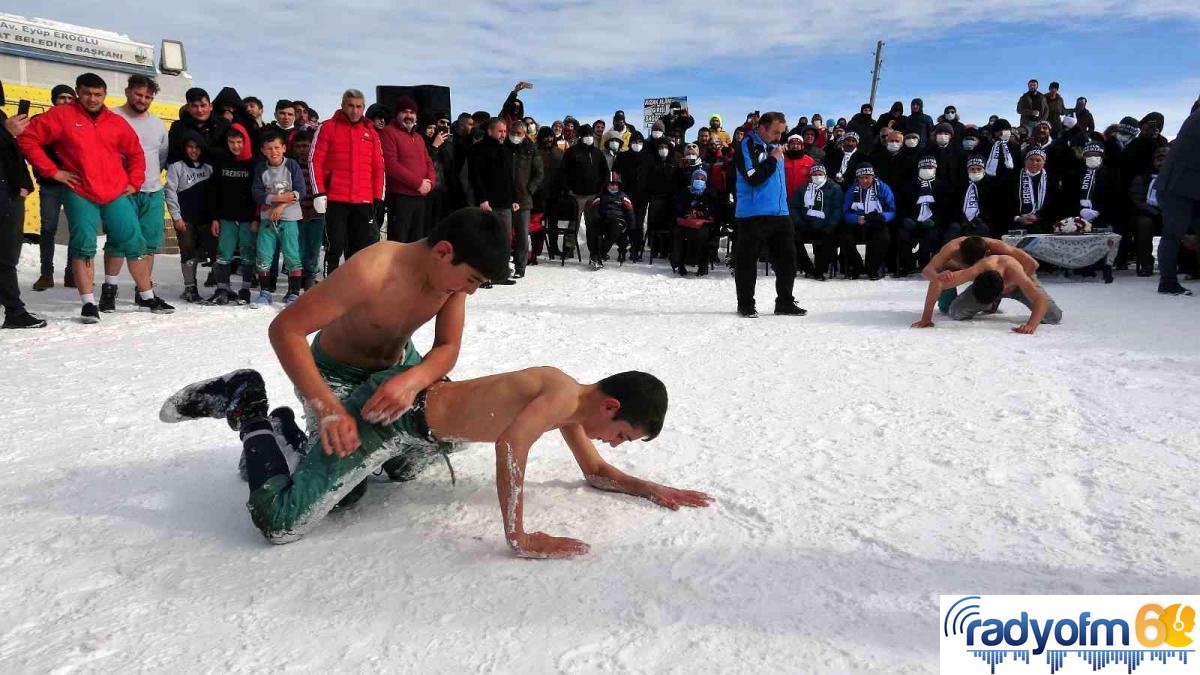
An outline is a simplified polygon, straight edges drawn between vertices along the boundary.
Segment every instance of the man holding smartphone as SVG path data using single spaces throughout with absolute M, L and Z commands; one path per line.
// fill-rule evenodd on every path
M 29 101 L 22 100 L 18 108 L 18 115 L 12 120 L 7 120 L 0 111 L 0 121 L 6 122 L 0 129 L 0 303 L 5 307 L 4 329 L 45 327 L 46 322 L 28 312 L 20 297 L 16 267 L 20 254 L 23 238 L 24 200 L 33 191 L 33 183 L 15 137 L 10 128 L 20 133 L 24 127 L 22 123 L 28 117 Z

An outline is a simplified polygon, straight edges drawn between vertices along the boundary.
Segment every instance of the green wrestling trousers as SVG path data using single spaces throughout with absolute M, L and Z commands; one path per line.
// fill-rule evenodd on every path
M 275 475 L 251 495 L 247 506 L 253 522 L 272 543 L 287 543 L 300 538 L 318 522 L 348 493 L 391 458 L 403 455 L 426 457 L 432 463 L 440 452 L 440 445 L 430 437 L 425 419 L 423 392 L 411 409 L 389 426 L 370 424 L 360 418 L 361 409 L 379 387 L 392 377 L 419 364 L 422 359 L 410 341 L 400 363 L 388 369 L 372 372 L 337 362 L 319 349 L 319 334 L 313 343 L 312 350 L 319 369 L 356 423 L 361 445 L 355 452 L 343 458 L 324 454 L 318 434 L 310 432 L 303 459 L 292 475 Z M 305 406 L 310 421 L 316 414 Z

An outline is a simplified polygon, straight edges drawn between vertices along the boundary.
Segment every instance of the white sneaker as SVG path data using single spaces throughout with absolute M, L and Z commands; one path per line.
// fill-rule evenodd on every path
M 258 294 L 250 305 L 251 308 L 270 307 L 272 303 L 272 294 L 268 291 L 264 290 L 260 290 Z

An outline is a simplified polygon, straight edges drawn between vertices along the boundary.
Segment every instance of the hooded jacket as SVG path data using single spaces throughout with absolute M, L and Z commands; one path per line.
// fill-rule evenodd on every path
M 715 131 L 709 126 L 710 132 L 714 137 L 720 138 L 724 146 L 730 146 L 732 142 L 730 134 L 723 128 L 723 118 L 719 115 L 715 114 L 710 116 L 710 120 L 715 117 L 718 121 L 718 127 Z
M 11 200 L 19 198 L 20 190 L 24 189 L 31 193 L 34 189 L 34 185 L 16 139 L 0 124 L 0 189 L 0 207 L 0 219 L 6 217 L 11 206 Z M 0 123 L 7 117 L 0 111 Z
M 164 194 L 166 206 L 172 220 L 181 220 L 190 225 L 206 226 L 213 219 L 209 216 L 207 197 L 207 182 L 213 174 L 213 166 L 203 162 L 195 162 L 185 159 L 167 166 L 167 180 Z M 189 132 L 190 136 L 197 144 L 202 146 L 203 140 L 194 132 Z
M 179 119 L 171 123 L 168 133 L 168 148 L 167 163 L 171 164 L 186 159 L 184 145 L 189 132 L 196 134 L 202 141 L 200 161 L 211 163 L 215 155 L 223 152 L 226 148 L 225 133 L 231 124 L 214 111 L 207 120 L 202 122 L 190 116 L 185 106 L 180 113 Z
M 207 186 L 206 197 L 209 217 L 213 220 L 224 220 L 242 222 L 258 221 L 258 209 L 252 194 L 253 173 L 256 162 L 252 157 L 233 157 L 227 149 L 224 153 L 217 155 L 213 162 L 213 173 Z
M 359 204 L 370 204 L 383 197 L 385 169 L 379 137 L 372 122 L 364 117 L 354 124 L 339 109 L 331 118 L 319 125 L 313 139 L 309 161 L 311 175 L 317 194 L 325 194 L 329 201 Z
M 379 138 L 386 179 L 385 184 L 387 194 L 395 194 L 409 196 L 421 196 L 419 190 L 423 180 L 430 180 L 434 188 L 438 186 L 436 172 L 423 135 L 419 130 L 419 125 L 415 125 L 411 131 L 406 131 L 396 120 L 386 126 L 379 134 Z
M 626 227 L 632 227 L 636 221 L 632 203 L 623 190 L 619 190 L 614 194 L 605 189 L 592 201 L 590 205 L 593 211 L 603 220 L 610 223 L 619 219 L 623 221 Z
M 917 98 L 912 100 L 918 107 L 919 112 L 905 117 L 901 130 L 905 133 L 917 133 L 920 139 L 919 143 L 919 147 L 924 147 L 929 141 L 933 131 L 934 123 L 931 117 L 925 113 L 922 99 Z
M 120 196 L 126 188 L 140 189 L 145 179 L 145 159 L 138 136 L 125 120 L 104 107 L 94 119 L 78 102 L 57 106 L 33 118 L 24 132 L 17 140 L 22 153 L 38 175 L 48 178 L 60 169 L 77 174 L 80 180 L 72 190 L 81 196 L 98 204 L 107 204 Z M 61 167 L 49 158 L 43 146 L 54 145 L 61 162 Z

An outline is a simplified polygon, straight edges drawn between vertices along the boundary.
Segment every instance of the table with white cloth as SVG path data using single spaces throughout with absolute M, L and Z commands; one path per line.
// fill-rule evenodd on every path
M 1101 266 L 1105 283 L 1111 283 L 1113 279 L 1112 272 L 1122 235 L 1111 233 L 1079 233 L 1077 234 L 1042 234 L 1006 235 L 1001 238 L 1005 243 L 1025 251 L 1035 259 L 1068 270 L 1083 269 Z

